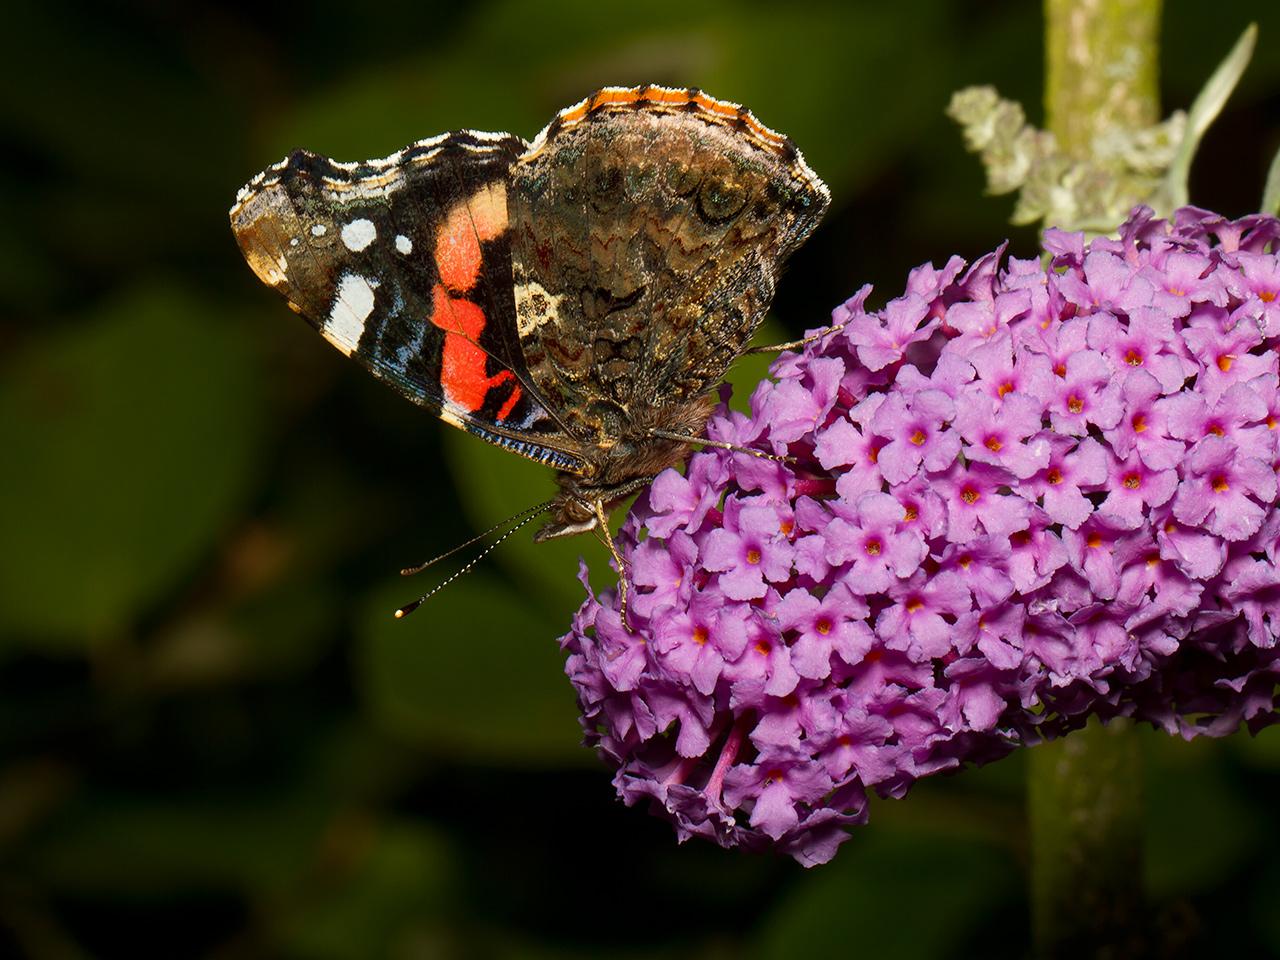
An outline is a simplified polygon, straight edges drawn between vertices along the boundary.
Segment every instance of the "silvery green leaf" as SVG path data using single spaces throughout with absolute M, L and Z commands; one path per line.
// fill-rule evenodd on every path
M 1256 43 L 1258 25 L 1250 23 L 1227 56 L 1217 68 L 1197 97 L 1188 113 L 1186 132 L 1160 189 L 1152 200 L 1152 205 L 1157 211 L 1166 213 L 1188 202 L 1188 180 L 1191 164 L 1202 136 L 1219 114 L 1249 63 Z
M 1278 151 L 1269 168 L 1260 209 L 1260 212 L 1275 216 L 1280 215 L 1280 151 Z

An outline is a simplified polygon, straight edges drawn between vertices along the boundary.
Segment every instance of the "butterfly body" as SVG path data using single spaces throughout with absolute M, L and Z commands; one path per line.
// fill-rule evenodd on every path
M 782 261 L 808 236 L 828 203 L 827 191 L 789 141 L 764 127 L 747 111 L 694 91 L 652 87 L 608 88 L 561 112 L 531 144 L 511 135 L 462 131 L 419 142 L 382 160 L 346 165 L 300 150 L 246 184 L 231 212 L 232 229 L 250 266 L 333 344 L 400 392 L 455 426 L 556 469 L 561 492 L 539 540 L 593 529 L 612 506 L 685 457 L 688 445 L 661 435 L 698 436 L 715 404 L 714 389 L 764 317 Z

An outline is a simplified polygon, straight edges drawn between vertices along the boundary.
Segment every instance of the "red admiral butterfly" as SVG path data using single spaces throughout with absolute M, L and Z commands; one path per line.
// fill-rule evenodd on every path
M 829 193 L 789 140 L 764 126 L 747 110 L 694 90 L 647 87 L 604 89 L 559 113 L 531 144 L 511 134 L 461 131 L 422 140 L 381 160 L 344 164 L 300 149 L 255 177 L 240 192 L 229 216 L 248 265 L 339 350 L 448 423 L 556 469 L 560 491 L 538 540 L 606 528 L 607 511 L 686 455 L 716 403 L 712 389 L 748 342 L 771 300 L 781 262 L 806 239 L 829 204 Z

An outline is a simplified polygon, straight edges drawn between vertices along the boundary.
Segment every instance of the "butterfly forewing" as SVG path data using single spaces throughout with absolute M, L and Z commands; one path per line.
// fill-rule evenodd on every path
M 447 421 L 532 458 L 575 473 L 582 466 L 573 441 L 534 391 L 516 332 L 506 200 L 507 171 L 527 145 L 515 136 L 466 131 L 423 141 L 384 160 L 345 165 L 299 150 L 246 185 L 231 213 L 233 230 L 248 262 L 262 280 L 279 291 L 327 340 L 402 393 Z

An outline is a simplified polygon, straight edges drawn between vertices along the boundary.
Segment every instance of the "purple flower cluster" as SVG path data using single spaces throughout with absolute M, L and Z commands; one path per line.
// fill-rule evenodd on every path
M 805 864 L 824 862 L 866 813 L 866 790 L 899 798 L 918 777 L 1000 757 L 1014 748 L 1080 727 L 1089 716 L 1142 718 L 1185 737 L 1271 723 L 1280 668 L 1280 512 L 1275 510 L 1280 452 L 1280 376 L 1275 349 L 1280 323 L 1280 221 L 1258 215 L 1234 222 L 1188 207 L 1167 222 L 1138 207 L 1114 240 L 1048 230 L 1044 262 L 989 254 L 967 268 L 961 259 L 912 271 L 904 295 L 870 312 L 867 287 L 833 312 L 833 327 L 799 353 L 783 354 L 751 397 L 749 416 L 722 408 L 707 426 L 709 437 L 787 457 L 783 462 L 712 448 L 658 477 L 627 519 L 619 538 L 631 594 L 625 629 L 616 590 L 588 598 L 562 642 L 589 741 L 617 766 L 616 787 L 628 804 L 646 798 L 686 836 L 786 851 Z

